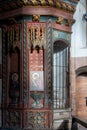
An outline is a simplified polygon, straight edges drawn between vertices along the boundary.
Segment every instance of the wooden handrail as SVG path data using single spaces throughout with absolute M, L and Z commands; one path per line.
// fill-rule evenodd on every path
M 73 125 L 75 122 L 80 124 L 86 128 L 87 128 L 87 120 L 82 117 L 75 115 L 73 116 L 72 117 L 72 121 Z

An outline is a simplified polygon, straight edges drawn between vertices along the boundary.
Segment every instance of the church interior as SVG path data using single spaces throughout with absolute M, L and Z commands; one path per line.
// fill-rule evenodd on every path
M 87 0 L 0 0 L 0 130 L 87 130 L 87 12 Z

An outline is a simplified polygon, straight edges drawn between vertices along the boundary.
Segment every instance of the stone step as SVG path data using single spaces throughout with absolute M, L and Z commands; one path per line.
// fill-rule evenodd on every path
M 71 129 L 72 121 L 70 120 L 55 120 L 53 123 L 53 128 L 58 130 L 61 129 Z

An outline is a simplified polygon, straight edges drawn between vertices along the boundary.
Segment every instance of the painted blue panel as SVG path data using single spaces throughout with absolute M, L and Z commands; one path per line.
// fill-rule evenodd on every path
M 59 39 L 65 40 L 69 43 L 71 43 L 71 34 L 67 32 L 63 32 L 59 30 L 53 30 L 52 35 L 52 43 L 53 43 Z
M 57 21 L 57 17 L 53 16 L 40 16 L 40 22 L 47 22 L 47 20 L 51 19 L 53 23 L 54 22 Z M 30 20 L 28 21 L 32 22 L 32 16 L 24 16 L 23 19 L 27 21 Z

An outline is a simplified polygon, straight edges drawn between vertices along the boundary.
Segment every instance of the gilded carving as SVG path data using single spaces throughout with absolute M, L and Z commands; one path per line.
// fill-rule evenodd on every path
M 56 6 L 57 8 L 61 8 L 61 3 L 60 2 L 56 2 Z
M 52 6 L 53 6 L 53 1 L 52 0 L 48 0 L 49 5 Z
M 32 46 L 33 48 L 37 47 L 37 46 L 41 48 L 44 47 L 45 47 L 46 41 L 46 28 L 44 23 L 39 24 L 41 23 L 33 23 L 29 25 L 28 30 L 28 37 L 29 45 L 30 49 Z
M 7 5 L 8 5 L 7 2 L 7 0 L 6 1 L 7 6 L 6 4 L 6 6 L 5 7 L 4 2 L 1 2 L 1 14 L 3 9 L 3 13 L 5 11 L 6 13 L 6 10 L 10 11 L 10 10 L 18 8 L 25 6 L 31 6 L 29 7 L 33 6 L 37 6 L 40 7 L 41 6 L 52 7 L 64 10 L 69 11 L 71 12 L 69 13 L 74 13 L 75 12 L 76 4 L 77 4 L 79 0 L 75 1 L 77 0 L 71 0 L 73 1 L 69 0 L 20 0 L 16 1 L 16 3 L 15 5 L 15 1 L 13 1 L 9 2 L 9 4 L 9 8 Z M 2 8 L 4 5 L 4 9 Z M 10 8 L 11 5 L 13 6 L 11 7 Z
M 44 0 L 40 0 L 42 6 L 46 6 L 46 1 Z
M 62 24 L 64 19 L 63 17 L 58 17 L 56 23 L 58 24 Z
M 70 5 L 68 5 L 68 8 L 67 8 L 69 12 L 74 12 L 75 9 Z
M 37 0 L 32 0 L 30 1 L 34 4 L 33 5 L 37 6 L 38 4 Z
M 21 26 L 18 24 L 14 24 L 16 25 L 12 25 L 9 27 L 7 27 L 7 41 L 9 45 L 8 47 L 9 51 L 13 51 L 11 50 L 15 48 L 15 47 L 19 47 L 17 48 L 21 49 L 21 31 L 20 30 Z
M 65 3 L 62 3 L 62 7 L 65 11 L 67 8 L 67 7 Z
M 66 22 L 65 26 L 66 25 L 67 26 L 71 26 L 74 21 L 75 20 L 69 19 L 67 19 Z
M 56 1 L 50 0 L 46 1 L 48 0 L 38 0 L 40 1 L 36 0 L 29 0 L 31 1 L 27 0 L 23 0 L 24 4 L 27 5 L 29 3 L 30 6 L 50 6 L 56 8 L 54 7 L 68 11 L 71 13 L 74 13 L 75 11 L 76 6 L 71 4 L 69 4 L 65 2 L 61 1 Z
M 36 22 L 39 22 L 40 18 L 40 15 L 33 15 L 33 16 L 32 20 Z
M 66 26 L 71 26 L 74 22 L 74 20 L 72 19 L 65 19 L 62 17 L 58 17 L 56 23 L 58 24 L 62 24 Z

